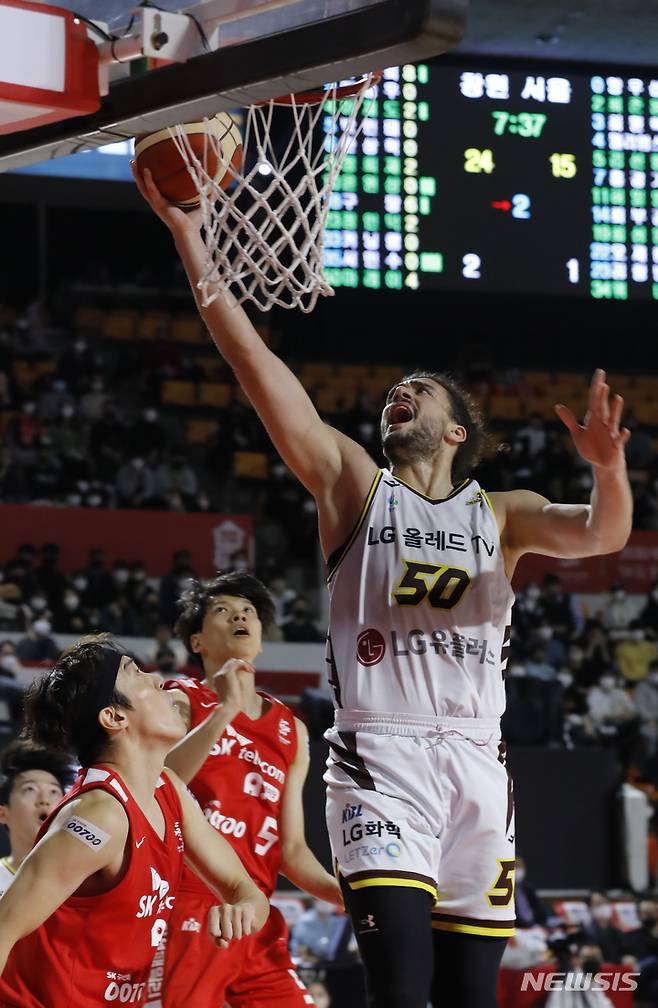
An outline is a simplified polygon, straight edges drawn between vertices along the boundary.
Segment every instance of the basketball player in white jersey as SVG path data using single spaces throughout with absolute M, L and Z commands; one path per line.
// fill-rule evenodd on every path
M 0 757 L 0 824 L 4 825 L 8 833 L 10 850 L 7 856 L 0 858 L 0 897 L 6 891 L 23 861 L 32 848 L 39 829 L 73 780 L 74 772 L 67 757 L 19 739 L 12 742 L 4 749 Z
M 362 447 L 321 420 L 303 387 L 283 362 L 266 347 L 240 307 L 226 295 L 200 311 L 216 345 L 263 421 L 280 455 L 317 501 L 321 545 L 328 564 L 331 611 L 327 655 L 336 703 L 335 727 L 328 732 L 327 818 L 335 864 L 365 964 L 369 1008 L 425 1008 L 429 994 L 440 1008 L 494 1008 L 497 967 L 514 924 L 512 803 L 498 726 L 505 699 L 503 677 L 513 593 L 509 584 L 518 558 L 528 551 L 556 557 L 582 557 L 619 551 L 631 530 L 632 500 L 623 451 L 630 432 L 620 428 L 622 398 L 611 399 L 603 371 L 597 370 L 591 383 L 588 413 L 582 426 L 566 406 L 555 407 L 581 456 L 592 466 L 593 490 L 589 506 L 554 504 L 528 490 L 488 494 L 468 475 L 482 455 L 486 437 L 475 405 L 445 375 L 418 371 L 391 388 L 381 418 L 382 443 L 390 467 L 380 470 Z M 167 205 L 148 177 L 136 180 L 144 196 L 170 229 L 196 296 L 204 255 L 197 219 Z

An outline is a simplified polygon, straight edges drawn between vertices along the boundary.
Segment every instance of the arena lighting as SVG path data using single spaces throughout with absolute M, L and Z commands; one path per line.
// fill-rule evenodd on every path
M 0 0 L 0 134 L 13 133 L 52 122 L 95 112 L 100 108 L 99 73 L 99 59 L 97 47 L 87 34 L 85 26 L 72 12 L 48 5 L 22 0 Z

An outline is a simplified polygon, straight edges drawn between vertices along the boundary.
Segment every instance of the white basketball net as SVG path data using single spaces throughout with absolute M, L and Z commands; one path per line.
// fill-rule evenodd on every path
M 360 132 L 379 76 L 371 73 L 356 85 L 356 90 L 348 97 L 342 97 L 338 85 L 327 90 L 322 101 L 309 102 L 308 96 L 292 97 L 283 103 L 276 99 L 248 108 L 243 133 L 244 158 L 238 168 L 232 167 L 221 150 L 221 139 L 208 137 L 223 169 L 236 181 L 229 191 L 211 179 L 180 126 L 169 129 L 199 193 L 206 252 L 203 276 L 198 282 L 204 307 L 228 290 L 240 303 L 250 301 L 264 311 L 275 305 L 312 312 L 319 296 L 330 296 L 334 293 L 323 273 L 323 238 L 331 194 L 345 157 Z M 278 116 L 290 115 L 290 128 L 281 144 L 282 129 Z M 276 134 L 271 135 L 275 109 L 286 110 L 277 113 Z

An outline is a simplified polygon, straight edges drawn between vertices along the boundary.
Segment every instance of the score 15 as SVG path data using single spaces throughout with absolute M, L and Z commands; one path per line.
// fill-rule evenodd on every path
M 557 178 L 572 179 L 577 173 L 576 159 L 574 154 L 568 153 L 552 153 L 549 158 L 551 165 L 553 176 Z

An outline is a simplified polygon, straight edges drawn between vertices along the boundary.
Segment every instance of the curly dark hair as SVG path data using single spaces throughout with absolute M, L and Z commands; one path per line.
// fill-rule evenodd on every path
M 71 785 L 74 774 L 70 758 L 61 752 L 34 745 L 28 740 L 19 738 L 14 740 L 5 748 L 0 756 L 0 804 L 4 805 L 8 804 L 16 779 L 22 773 L 37 770 L 50 773 L 58 782 L 63 792 Z
M 453 460 L 452 477 L 454 482 L 462 482 L 484 458 L 494 455 L 502 446 L 486 428 L 482 412 L 476 401 L 447 373 L 419 369 L 407 374 L 396 383 L 395 388 L 400 384 L 418 379 L 429 378 L 441 386 L 448 396 L 453 420 L 465 428 L 467 435 L 466 440 L 458 447 Z
M 63 752 L 74 753 L 82 766 L 89 766 L 98 760 L 109 742 L 108 736 L 96 718 L 89 718 L 89 706 L 105 654 L 110 648 L 122 655 L 127 653 L 114 643 L 109 634 L 84 636 L 62 654 L 52 668 L 37 679 L 29 686 L 25 697 L 24 734 L 36 744 Z M 111 698 L 111 704 L 128 709 L 133 709 L 129 699 L 115 688 Z
M 204 618 L 213 599 L 220 595 L 244 598 L 253 603 L 264 630 L 274 622 L 275 607 L 271 594 L 262 582 L 250 574 L 237 572 L 218 573 L 209 583 L 190 578 L 189 586 L 183 593 L 178 602 L 180 614 L 175 625 L 175 632 L 184 643 L 197 664 L 202 665 L 200 656 L 192 652 L 190 640 L 193 635 L 201 631 Z

